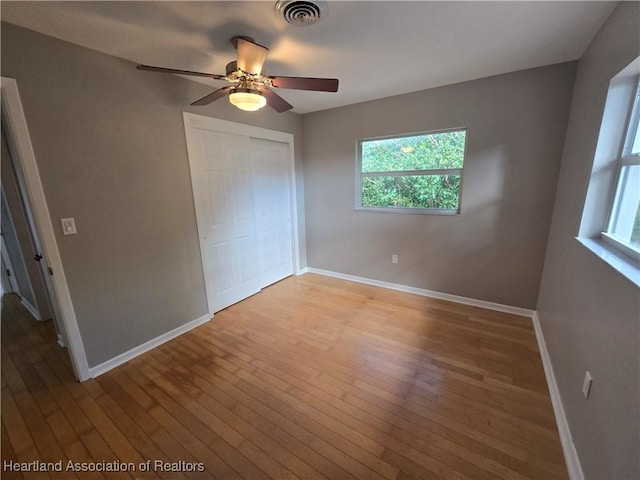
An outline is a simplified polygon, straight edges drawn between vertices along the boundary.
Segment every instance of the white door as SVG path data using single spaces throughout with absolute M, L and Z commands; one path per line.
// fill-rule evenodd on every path
M 20 296 L 22 303 L 36 319 L 40 319 L 39 313 L 36 307 L 33 290 L 30 281 L 23 254 L 15 229 L 12 217 L 7 204 L 4 192 L 1 193 L 1 224 L 0 228 L 2 232 L 2 248 L 6 250 L 5 262 L 11 266 L 11 273 L 15 278 L 17 289 L 15 287 L 13 291 Z
M 0 238 L 1 242 L 0 250 L 1 258 L 1 264 L 3 279 L 3 293 L 15 293 L 19 295 L 19 287 L 10 258 L 8 254 L 6 244 L 5 246 L 4 238 Z
M 265 287 L 293 274 L 292 234 L 291 221 L 291 205 L 289 151 L 289 145 L 285 143 L 261 139 L 251 138 L 250 143 L 255 205 L 258 255 L 260 274 L 260 286 Z
M 249 138 L 242 136 L 197 129 L 195 137 L 195 163 L 197 171 L 192 173 L 196 210 L 201 241 L 205 281 L 210 312 L 216 312 L 258 292 L 260 288 L 253 193 L 251 161 L 249 154 Z

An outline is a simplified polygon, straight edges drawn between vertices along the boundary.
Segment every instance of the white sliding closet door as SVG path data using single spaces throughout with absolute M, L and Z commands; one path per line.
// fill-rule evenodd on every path
M 209 314 L 213 314 L 258 292 L 263 288 L 292 274 L 299 265 L 294 253 L 297 249 L 294 172 L 292 155 L 294 135 L 192 114 L 184 112 L 185 128 Z
M 261 287 L 267 286 L 293 274 L 292 230 L 291 219 L 291 205 L 289 149 L 289 145 L 281 142 L 261 139 L 251 138 L 250 144 L 254 191 L 257 237 L 257 242 Z
M 258 261 L 251 159 L 249 153 L 249 137 L 202 130 L 196 130 L 195 137 L 196 149 L 192 164 L 197 170 L 192 176 L 201 245 L 206 288 L 210 311 L 216 312 L 258 292 L 261 287 Z

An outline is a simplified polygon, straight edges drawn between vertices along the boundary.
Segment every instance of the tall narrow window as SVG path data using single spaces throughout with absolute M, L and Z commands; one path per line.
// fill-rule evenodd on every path
M 356 209 L 363 210 L 410 213 L 460 214 L 462 179 L 466 140 L 466 129 L 417 134 L 387 138 L 364 139 L 358 142 L 356 186 Z
M 640 259 L 640 86 L 639 84 L 630 118 L 628 130 L 621 154 L 619 165 L 615 194 L 609 216 L 607 227 L 602 236 L 605 241 L 635 257 Z

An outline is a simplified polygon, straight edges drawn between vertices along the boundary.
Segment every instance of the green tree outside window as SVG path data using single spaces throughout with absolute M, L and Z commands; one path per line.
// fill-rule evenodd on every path
M 360 142 L 361 166 L 360 187 L 361 208 L 407 209 L 459 211 L 466 136 L 466 130 L 451 131 L 384 139 L 364 140 Z

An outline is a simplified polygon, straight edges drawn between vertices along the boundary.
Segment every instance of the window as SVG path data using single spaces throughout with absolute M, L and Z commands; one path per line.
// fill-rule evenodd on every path
M 610 79 L 602 114 L 589 182 L 578 233 L 576 240 L 607 264 L 640 288 L 640 234 L 639 230 L 640 176 L 639 170 L 640 136 L 638 123 L 640 119 L 640 57 L 638 57 Z
M 455 214 L 459 213 L 466 140 L 466 128 L 457 130 L 433 132 L 387 138 L 365 139 L 358 142 L 356 185 L 356 209 L 377 211 L 415 213 Z
M 633 107 L 630 118 L 628 131 L 623 146 L 619 163 L 615 193 L 606 228 L 602 235 L 603 240 L 632 256 L 640 259 L 640 85 L 637 85 Z

